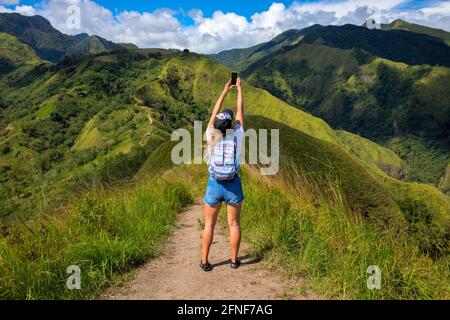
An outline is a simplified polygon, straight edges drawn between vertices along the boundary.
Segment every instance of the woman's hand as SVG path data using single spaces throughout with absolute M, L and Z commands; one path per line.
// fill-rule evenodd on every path
M 223 93 L 226 94 L 234 87 L 236 86 L 231 84 L 231 80 L 229 81 L 228 81 L 224 88 L 224 89 Z
M 244 124 L 244 110 L 243 93 L 241 85 L 241 79 L 237 77 L 237 81 L 236 85 L 238 93 L 237 96 L 237 108 L 236 119 L 236 123 L 241 125 L 243 128 Z

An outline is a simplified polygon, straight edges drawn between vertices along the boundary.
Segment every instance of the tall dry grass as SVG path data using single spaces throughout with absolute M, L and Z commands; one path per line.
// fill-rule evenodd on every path
M 449 298 L 448 273 L 449 261 L 447 257 L 436 262 L 423 255 L 415 244 L 400 236 L 396 229 L 376 229 L 365 221 L 359 213 L 351 211 L 344 198 L 339 181 L 335 177 L 319 178 L 310 173 L 302 172 L 294 165 L 287 162 L 280 173 L 273 177 L 262 177 L 256 167 L 244 167 L 243 177 L 246 199 L 242 216 L 244 236 L 251 245 L 254 254 L 264 257 L 275 266 L 280 268 L 290 275 L 307 278 L 306 286 L 300 290 L 309 289 L 326 297 L 344 299 L 428 299 Z M 367 273 L 368 266 L 377 265 L 381 271 L 381 289 L 370 290 L 366 282 L 371 274 Z

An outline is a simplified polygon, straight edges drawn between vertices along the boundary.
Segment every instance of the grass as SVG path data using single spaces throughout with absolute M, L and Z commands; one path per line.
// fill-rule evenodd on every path
M 386 59 L 380 58 L 376 58 L 371 62 L 365 65 L 360 66 L 360 71 L 369 76 L 375 76 L 377 73 L 378 68 L 380 64 L 385 64 L 391 67 L 403 70 L 409 67 L 408 66 L 407 64 L 401 62 L 397 62 Z
M 408 163 L 410 169 L 406 171 L 405 179 L 408 181 L 415 181 L 417 182 L 433 184 L 441 179 L 445 174 L 446 167 L 450 162 L 450 154 L 442 147 L 436 147 L 430 146 L 430 143 L 423 139 L 412 136 L 407 136 L 403 137 L 398 137 L 390 139 L 387 144 L 393 150 Z
M 56 97 L 52 97 L 47 101 L 44 102 L 39 109 L 35 114 L 42 119 L 48 119 L 53 111 L 55 110 L 56 106 Z
M 15 37 L 5 33 L 0 33 L 0 56 L 7 59 L 11 61 L 14 65 L 19 66 L 23 64 L 30 65 L 36 65 L 43 62 L 28 45 L 22 43 L 18 41 Z
M 354 299 L 449 299 L 448 274 L 450 263 L 448 256 L 434 257 L 424 250 L 423 243 L 434 243 L 448 248 L 448 244 L 439 244 L 439 233 L 433 233 L 435 226 L 446 226 L 448 202 L 438 190 L 430 186 L 400 182 L 382 175 L 372 177 L 362 174 L 363 168 L 348 160 L 341 163 L 338 157 L 332 151 L 332 144 L 318 143 L 315 139 L 282 126 L 282 169 L 278 175 L 273 177 L 261 177 L 256 167 L 244 166 L 242 177 L 246 199 L 242 216 L 243 232 L 246 242 L 250 244 L 254 254 L 262 257 L 287 274 L 296 277 L 306 278 L 307 288 L 298 288 L 299 292 L 308 289 L 327 298 Z M 206 168 L 201 169 L 192 166 L 175 172 L 169 170 L 165 176 L 168 180 L 175 179 L 183 172 L 182 180 L 189 180 L 189 185 L 198 189 L 194 193 L 200 196 L 206 179 Z M 379 266 L 382 273 L 381 290 L 369 290 L 366 285 L 368 276 L 367 269 L 371 264 Z M 153 158 L 143 168 L 143 172 L 157 164 L 169 162 L 171 142 L 162 145 Z M 270 128 L 273 122 L 252 116 L 247 119 L 249 124 Z M 418 204 L 424 207 L 416 212 L 407 211 L 397 214 L 406 208 L 400 206 L 405 203 Z M 308 153 L 321 154 L 330 160 L 334 167 L 327 166 L 325 162 L 309 157 Z M 362 209 L 379 205 L 370 219 Z M 355 199 L 349 199 L 349 189 L 352 193 L 369 192 L 368 198 L 359 193 Z M 353 170 L 359 172 L 356 182 L 352 180 Z M 377 188 L 378 181 L 384 185 L 386 190 Z M 412 222 L 410 214 L 419 219 Z M 389 205 L 393 211 L 385 211 Z M 368 199 L 375 202 L 362 203 Z M 377 224 L 377 219 L 385 225 Z M 404 227 L 410 226 L 406 233 Z
M 186 184 L 155 178 L 132 186 L 105 191 L 100 190 L 84 196 L 63 216 L 47 217 L 48 221 L 36 221 L 4 230 L 5 235 L 0 241 L 0 298 L 5 299 L 79 299 L 92 298 L 99 294 L 103 288 L 130 271 L 136 266 L 156 256 L 159 251 L 159 245 L 173 226 L 178 211 L 191 201 L 193 195 Z M 74 264 L 81 268 L 81 290 L 67 290 L 66 285 L 66 268 Z
M 449 195 L 450 193 L 450 164 L 449 164 L 446 169 L 444 177 L 441 179 L 440 186 L 441 190 L 447 194 Z
M 326 188 L 318 184 L 308 173 L 297 170 L 292 165 L 286 174 L 271 178 L 262 178 L 256 170 L 248 169 L 244 171 L 243 182 L 245 187 L 246 199 L 242 220 L 245 239 L 250 243 L 254 254 L 264 257 L 275 266 L 283 269 L 288 275 L 307 278 L 306 287 L 298 289 L 300 293 L 306 289 L 329 298 L 346 299 L 436 299 L 449 298 L 447 271 L 449 266 L 448 258 L 436 262 L 422 255 L 414 244 L 399 236 L 395 228 L 382 232 L 363 222 L 360 215 L 350 210 L 343 195 L 339 181 L 329 181 Z M 379 266 L 382 274 L 380 290 L 369 290 L 366 285 L 368 277 L 367 268 L 372 265 Z
M 242 176 L 246 198 L 242 219 L 243 234 L 252 252 L 289 275 L 306 279 L 304 286 L 297 288 L 300 293 L 307 289 L 327 298 L 352 299 L 432 299 L 449 297 L 447 282 L 448 257 L 434 261 L 421 253 L 418 247 L 394 227 L 381 230 L 366 222 L 359 212 L 351 210 L 346 200 L 339 179 L 328 179 L 303 171 L 293 162 L 285 161 L 281 173 L 273 177 L 261 177 L 256 167 L 244 166 Z M 147 175 L 141 171 L 135 184 L 118 185 L 107 190 L 100 189 L 83 196 L 63 215 L 48 216 L 45 221 L 36 221 L 16 229 L 10 229 L 0 244 L 0 292 L 3 299 L 17 298 L 36 299 L 88 299 L 97 297 L 105 287 L 122 280 L 138 265 L 158 255 L 161 242 L 174 225 L 176 214 L 183 206 L 202 195 L 207 175 L 206 166 L 186 166 L 168 169 L 160 168 Z M 82 269 L 82 289 L 73 291 L 65 289 L 66 267 L 77 264 Z M 368 290 L 366 284 L 368 275 L 366 271 L 369 265 L 378 265 L 382 272 L 381 290 Z M 158 157 L 150 158 L 143 171 L 155 164 L 166 161 L 170 156 L 170 143 L 165 143 L 155 150 Z
M 427 34 L 434 37 L 442 39 L 447 45 L 450 45 L 450 33 L 443 30 L 439 29 L 432 28 L 416 24 L 410 23 L 401 19 L 397 19 L 392 22 L 388 25 L 383 26 L 388 30 L 397 29 L 401 29 L 413 32 L 422 33 Z
M 398 156 L 391 150 L 387 148 L 381 148 L 375 143 L 369 140 L 343 130 L 336 130 L 337 135 L 341 141 L 345 141 L 344 147 L 350 154 L 354 154 L 360 159 L 366 158 L 367 159 L 371 159 L 371 163 L 375 164 L 390 176 L 398 178 L 402 178 L 405 170 L 407 170 L 408 166 L 405 162 L 399 162 Z
M 366 169 L 360 162 L 341 152 L 337 147 L 276 123 L 268 119 L 252 117 L 247 121 L 257 128 L 280 128 L 280 154 L 292 160 L 298 168 L 318 178 L 323 177 L 336 177 L 340 182 L 342 194 L 345 198 L 348 206 L 351 210 L 359 213 L 368 224 L 384 228 L 392 228 L 399 225 L 405 236 L 419 241 L 421 249 L 431 256 L 448 254 L 448 237 L 450 233 L 450 199 L 433 186 L 416 183 L 406 183 L 387 176 L 377 168 Z

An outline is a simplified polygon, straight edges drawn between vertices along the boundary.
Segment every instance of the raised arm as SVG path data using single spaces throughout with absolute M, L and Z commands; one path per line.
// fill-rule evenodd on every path
M 235 86 L 233 85 L 231 85 L 231 79 L 225 86 L 223 91 L 218 100 L 217 101 L 212 113 L 208 126 L 214 126 L 214 122 L 217 115 L 218 114 L 219 114 L 222 108 L 224 100 L 229 91 Z
M 240 124 L 242 126 L 240 127 L 244 127 L 244 109 L 243 96 L 243 92 L 241 84 L 241 80 L 239 77 L 237 80 L 237 88 L 238 92 L 237 103 L 236 124 Z

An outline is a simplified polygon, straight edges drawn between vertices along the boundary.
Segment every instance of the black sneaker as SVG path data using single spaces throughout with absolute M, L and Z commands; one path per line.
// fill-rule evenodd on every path
M 203 271 L 207 272 L 212 271 L 213 267 L 209 262 L 206 262 L 204 265 L 201 261 L 199 265 L 199 266 Z
M 240 267 L 241 263 L 241 261 L 239 260 L 235 261 L 237 262 L 232 262 L 231 260 L 230 264 L 230 268 L 233 269 L 238 269 Z

